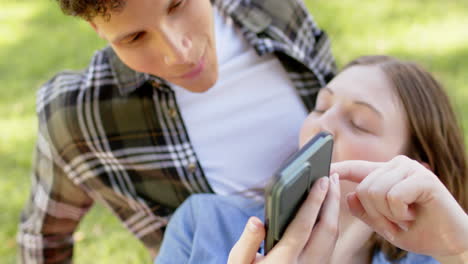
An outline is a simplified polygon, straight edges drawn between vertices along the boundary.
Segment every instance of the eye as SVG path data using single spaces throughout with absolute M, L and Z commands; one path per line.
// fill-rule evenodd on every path
M 142 37 L 144 33 L 140 32 L 136 34 L 130 39 L 132 40 L 128 41 L 131 43 L 136 41 L 140 39 Z
M 128 38 L 123 41 L 124 44 L 132 44 L 139 40 L 143 37 L 145 33 L 143 32 L 139 32 L 132 35 L 128 37 Z
M 350 120 L 351 126 L 355 129 L 361 132 L 367 133 L 371 133 L 370 131 L 360 125 L 356 124 L 353 120 Z
M 325 113 L 326 110 L 318 109 L 313 109 L 312 112 L 316 113 L 321 114 Z
M 176 2 L 171 6 L 170 5 L 169 12 L 169 13 L 173 12 L 175 10 L 179 7 L 181 6 L 181 5 L 184 1 L 185 0 L 180 0 Z

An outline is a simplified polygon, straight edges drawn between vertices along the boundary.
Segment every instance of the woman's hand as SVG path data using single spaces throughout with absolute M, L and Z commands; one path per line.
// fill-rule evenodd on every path
M 329 178 L 325 177 L 318 180 L 312 188 L 306 200 L 291 223 L 286 230 L 282 238 L 265 257 L 257 253 L 261 243 L 265 237 L 265 230 L 263 225 L 259 219 L 254 217 L 250 218 L 240 238 L 230 252 L 228 263 L 233 264 L 262 263 L 266 264 L 273 263 L 327 263 L 333 252 L 338 234 L 338 225 L 340 192 L 338 175 L 335 174 Z M 320 221 L 316 222 L 319 211 L 320 211 Z
M 359 184 L 354 192 L 347 195 L 347 203 L 352 214 L 366 223 L 395 246 L 412 252 L 429 255 L 434 257 L 459 255 L 468 251 L 468 216 L 436 175 L 421 164 L 404 156 L 399 156 L 386 163 L 381 163 L 362 161 L 346 161 L 332 164 L 331 171 L 339 174 L 341 180 L 349 180 Z

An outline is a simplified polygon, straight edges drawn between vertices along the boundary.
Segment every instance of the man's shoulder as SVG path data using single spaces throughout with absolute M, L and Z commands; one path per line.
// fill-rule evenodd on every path
M 106 48 L 95 52 L 89 65 L 84 69 L 80 71 L 63 71 L 58 73 L 45 83 L 38 91 L 36 95 L 36 112 L 38 120 L 40 134 L 47 137 L 48 142 L 53 144 L 58 151 L 65 149 L 69 149 L 71 145 L 77 144 L 86 140 L 86 135 L 83 131 L 84 124 L 90 120 L 95 115 L 102 115 L 100 106 L 105 102 L 112 102 L 119 94 L 116 79 L 112 70 L 106 52 Z
M 37 113 L 41 113 L 46 107 L 48 111 L 61 109 L 63 107 L 74 107 L 80 95 L 94 88 L 105 85 L 116 86 L 114 74 L 112 72 L 108 57 L 108 47 L 95 52 L 88 66 L 82 70 L 65 70 L 56 74 L 44 84 L 40 88 L 37 93 L 36 106 Z
M 107 47 L 94 53 L 89 64 L 85 69 L 76 71 L 69 70 L 65 70 L 58 73 L 41 86 L 36 95 L 36 111 L 39 115 L 45 112 L 51 113 L 68 108 L 68 109 L 76 107 L 79 101 L 85 100 L 84 96 L 89 96 L 89 93 L 94 93 L 95 89 L 100 89 L 104 87 L 108 90 L 118 90 L 117 82 L 109 60 L 109 48 Z
M 293 23 L 302 24 L 298 21 L 311 18 L 310 14 L 302 1 L 298 0 L 219 0 L 222 2 L 228 2 L 230 5 L 225 4 L 225 6 L 236 6 L 234 13 L 237 11 L 245 14 L 246 16 L 241 18 L 254 22 L 258 22 L 262 19 L 264 23 L 272 23 L 276 25 L 282 24 L 291 26 Z
M 311 80 L 310 73 L 312 70 L 314 81 L 318 81 L 318 86 L 323 86 L 333 77 L 336 71 L 336 66 L 331 51 L 329 39 L 327 35 L 318 25 L 302 0 L 214 0 L 218 5 L 224 7 L 234 20 L 244 31 L 248 41 L 256 50 L 259 55 L 267 53 L 285 54 L 280 59 L 290 73 L 294 74 L 299 73 L 300 79 Z M 312 85 L 306 85 L 312 88 L 312 94 L 316 93 L 317 84 Z M 306 66 L 306 69 L 299 67 L 302 65 Z M 310 89 L 304 93 L 311 93 Z M 304 82 L 299 85 L 303 86 Z

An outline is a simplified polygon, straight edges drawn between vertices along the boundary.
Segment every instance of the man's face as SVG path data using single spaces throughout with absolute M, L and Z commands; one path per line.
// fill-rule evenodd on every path
M 109 20 L 99 16 L 92 19 L 91 24 L 101 37 L 107 40 L 120 58 L 126 65 L 137 71 L 152 74 L 194 92 L 204 92 L 213 86 L 218 76 L 218 69 L 214 33 L 212 5 L 209 0 L 126 0 L 123 9 L 112 12 Z

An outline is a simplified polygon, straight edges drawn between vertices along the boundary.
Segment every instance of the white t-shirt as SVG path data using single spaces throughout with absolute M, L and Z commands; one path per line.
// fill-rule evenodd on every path
M 263 188 L 276 170 L 287 157 L 297 149 L 299 130 L 307 114 L 306 109 L 281 64 L 273 55 L 258 56 L 253 48 L 249 46 L 242 35 L 234 26 L 229 18 L 223 18 L 215 8 L 215 33 L 218 56 L 219 76 L 217 83 L 205 93 L 194 93 L 173 85 L 178 104 L 191 141 L 208 181 L 217 194 L 229 194 L 243 192 L 252 188 Z

